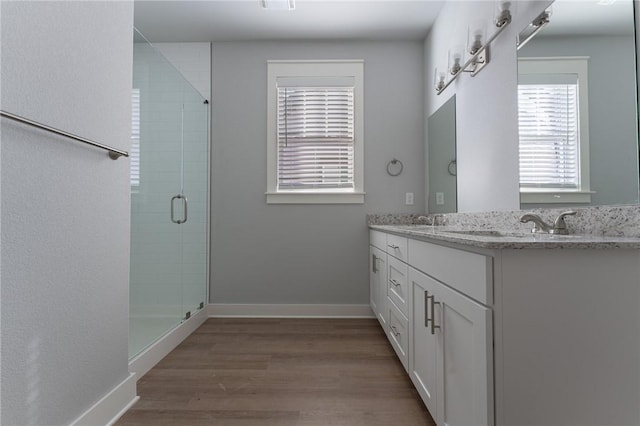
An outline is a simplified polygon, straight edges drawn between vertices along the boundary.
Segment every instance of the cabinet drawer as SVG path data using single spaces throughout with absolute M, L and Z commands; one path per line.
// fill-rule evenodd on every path
M 407 238 L 394 235 L 390 234 L 387 234 L 386 247 L 386 252 L 391 255 L 407 263 L 408 258 L 407 253 L 407 246 L 408 248 Z
M 491 257 L 410 239 L 408 243 L 409 249 L 409 258 L 408 263 L 413 267 L 482 303 L 489 305 L 493 303 L 493 261 Z
M 389 298 L 399 309 L 404 315 L 408 317 L 408 296 L 409 292 L 408 277 L 408 265 L 392 257 L 388 257 L 388 271 L 387 294 Z
M 378 231 L 372 230 L 370 230 L 370 244 L 384 251 L 386 251 L 387 238 L 387 234 Z
M 390 342 L 405 369 L 408 373 L 408 319 L 398 309 L 393 303 L 388 303 L 389 308 L 388 327 L 387 331 Z

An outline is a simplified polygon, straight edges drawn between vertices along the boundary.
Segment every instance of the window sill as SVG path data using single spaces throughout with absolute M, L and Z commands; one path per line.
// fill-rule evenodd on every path
M 364 204 L 365 192 L 333 193 L 305 192 L 288 193 L 277 192 L 266 192 L 266 198 L 267 204 Z
M 543 204 L 551 204 L 558 203 L 556 204 L 579 203 L 590 203 L 592 191 L 582 191 L 564 192 L 560 191 L 538 192 L 533 191 L 531 192 L 524 192 L 520 191 L 520 202 L 526 204 L 532 204 L 536 203 Z

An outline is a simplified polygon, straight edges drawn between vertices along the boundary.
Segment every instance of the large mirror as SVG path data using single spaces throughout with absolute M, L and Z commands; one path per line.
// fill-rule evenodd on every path
M 548 208 L 562 206 L 637 204 L 639 200 L 638 132 L 636 54 L 633 0 L 586 1 L 556 0 L 548 11 L 537 18 L 518 38 L 518 106 L 520 145 L 520 191 L 522 208 Z
M 429 117 L 427 122 L 428 134 L 428 199 L 427 204 L 429 213 L 451 213 L 457 211 L 457 182 L 456 175 L 457 171 L 456 156 L 456 107 L 454 95 Z

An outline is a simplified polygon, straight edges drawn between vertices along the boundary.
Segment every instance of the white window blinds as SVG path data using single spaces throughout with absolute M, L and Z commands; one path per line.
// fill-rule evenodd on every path
M 540 188 L 579 189 L 580 183 L 579 121 L 578 112 L 578 92 L 576 83 L 562 84 L 522 84 L 518 86 L 519 132 L 520 188 Z
M 278 87 L 277 92 L 278 105 L 277 112 L 277 143 L 278 159 L 277 170 L 278 190 L 305 191 L 323 190 L 340 191 L 349 191 L 354 189 L 354 87 Z
M 140 112 L 140 89 L 134 88 L 132 92 L 132 128 L 131 139 L 130 162 L 130 182 L 131 187 L 138 187 L 140 184 L 140 119 L 141 121 Z

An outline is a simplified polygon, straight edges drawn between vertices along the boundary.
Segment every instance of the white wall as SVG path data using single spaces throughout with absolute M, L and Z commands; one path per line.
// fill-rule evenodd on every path
M 103 151 L 3 120 L 1 154 L 2 280 L 1 323 L 2 352 L 1 377 L 2 394 L 0 423 L 8 425 L 47 424 L 70 424 L 96 402 L 128 378 L 127 340 L 128 330 L 129 205 L 128 159 L 110 160 Z M 131 63 L 133 12 L 133 2 L 8 2 L 2 1 L 2 44 L 1 63 L 2 109 L 126 150 L 130 144 Z
M 212 172 L 211 191 L 212 201 L 211 302 L 219 303 L 369 304 L 366 213 L 388 212 L 422 213 L 424 204 L 423 63 L 421 42 L 280 42 L 224 42 L 212 44 Z M 267 205 L 265 200 L 266 182 L 266 88 L 267 59 L 365 59 L 365 205 Z M 387 175 L 386 165 L 395 156 L 404 163 L 404 174 L 395 178 Z M 415 192 L 415 204 L 409 207 L 404 204 L 405 192 Z
M 519 209 L 518 164 L 512 159 L 517 158 L 518 142 L 516 85 L 517 87 L 516 36 L 524 27 L 548 5 L 550 1 L 523 0 L 517 2 L 517 9 L 512 22 L 490 46 L 490 63 L 474 77 L 464 73 L 440 95 L 436 96 L 433 86 L 435 68 L 446 69 L 449 48 L 456 45 L 465 45 L 468 25 L 477 19 L 482 19 L 487 23 L 488 35 L 494 32 L 488 25 L 492 19 L 495 2 L 483 1 L 458 1 L 446 3 L 424 43 L 425 55 L 425 82 L 426 116 L 430 116 L 441 105 L 455 93 L 456 97 L 458 212 L 464 212 Z

